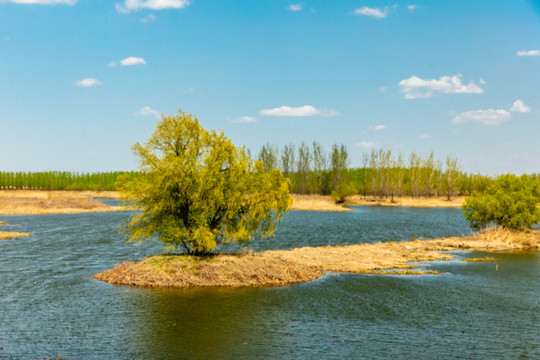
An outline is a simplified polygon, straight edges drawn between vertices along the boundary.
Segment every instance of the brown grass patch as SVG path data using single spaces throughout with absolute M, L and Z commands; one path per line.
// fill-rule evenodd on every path
M 482 258 L 467 258 L 461 259 L 461 261 L 470 262 L 497 262 L 502 260 L 500 258 L 490 257 L 484 257 Z
M 370 197 L 364 198 L 359 195 L 349 197 L 344 204 L 336 204 L 334 200 L 329 196 L 319 195 L 308 195 L 292 194 L 293 199 L 293 203 L 291 210 L 329 211 L 352 211 L 346 206 L 393 206 L 416 207 L 460 207 L 464 202 L 464 197 L 455 197 L 449 201 L 444 197 L 421 198 L 403 197 L 395 197 L 393 203 L 389 197 L 383 199 Z
M 438 272 L 420 268 L 409 263 L 426 261 L 445 260 L 454 256 L 440 252 L 458 249 L 469 249 L 495 251 L 504 251 L 522 249 L 530 249 L 537 250 L 540 246 L 540 231 L 536 230 L 517 233 L 505 230 L 490 230 L 470 237 L 441 239 L 424 241 L 392 242 L 343 246 L 311 247 L 297 248 L 289 250 L 272 250 L 259 253 L 239 254 L 225 254 L 203 257 L 180 255 L 161 255 L 153 256 L 136 263 L 132 262 L 118 264 L 114 268 L 95 275 L 96 279 L 120 285 L 182 287 L 203 286 L 278 286 L 314 280 L 327 272 L 390 275 L 411 275 L 430 274 Z
M 336 204 L 334 200 L 330 196 L 318 195 L 310 195 L 292 194 L 293 202 L 291 210 L 299 210 L 322 211 L 350 211 L 352 210 L 340 205 Z
M 96 212 L 117 211 L 124 210 L 127 208 L 116 206 L 109 206 L 94 200 L 91 197 L 107 195 L 102 192 L 53 191 L 25 190 L 4 190 L 0 192 L 0 214 L 5 215 L 23 214 L 27 215 L 42 214 L 71 213 Z
M 450 201 L 446 200 L 446 197 L 432 197 L 428 198 L 424 197 L 417 198 L 407 197 L 395 197 L 393 202 L 388 198 L 381 199 L 377 197 L 375 198 L 369 197 L 365 198 L 359 195 L 354 195 L 356 196 L 349 197 L 345 203 L 346 206 L 356 206 L 360 205 L 369 206 L 392 206 L 415 207 L 460 207 L 464 202 L 464 197 L 453 197 Z
M 519 250 L 525 249 L 534 250 L 540 249 L 540 230 L 534 230 L 516 231 L 500 228 L 492 228 L 467 237 L 462 238 L 456 237 L 446 239 L 430 240 L 426 242 L 438 246 L 457 249 L 471 249 L 485 251 L 496 251 Z

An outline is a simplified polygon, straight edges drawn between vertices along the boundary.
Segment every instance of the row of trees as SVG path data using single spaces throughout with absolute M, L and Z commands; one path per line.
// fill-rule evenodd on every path
M 49 172 L 0 172 L 0 189 L 29 189 L 52 190 L 116 190 L 115 184 L 118 176 L 127 172 L 107 172 L 85 173 L 58 171 L 51 171 Z
M 333 145 L 329 153 L 324 148 L 319 142 L 314 141 L 311 145 L 304 143 L 297 147 L 293 144 L 285 145 L 280 153 L 279 148 L 273 145 L 267 144 L 262 147 L 257 158 L 263 162 L 265 170 L 280 169 L 284 176 L 291 180 L 291 192 L 299 194 L 317 194 L 328 195 L 339 186 L 347 180 L 348 164 L 349 166 L 348 152 L 345 146 L 337 144 Z
M 494 182 L 493 178 L 477 174 L 462 173 L 458 158 L 448 156 L 443 164 L 436 160 L 433 152 L 424 158 L 412 151 L 406 158 L 403 154 L 381 149 L 362 154 L 362 168 L 349 168 L 349 155 L 346 146 L 335 143 L 328 152 L 320 143 L 316 141 L 309 145 L 303 142 L 299 147 L 292 144 L 285 145 L 281 150 L 276 146 L 269 144 L 262 146 L 257 158 L 262 161 L 265 171 L 280 169 L 284 176 L 290 179 L 291 193 L 308 194 L 334 195 L 337 201 L 354 194 L 359 194 L 365 197 L 392 198 L 404 196 L 421 197 L 445 196 L 448 200 L 457 195 L 469 196 L 477 192 L 482 193 Z M 87 173 L 53 171 L 49 172 L 0 172 L 0 189 L 83 190 L 117 190 L 116 183 L 118 176 L 126 173 L 135 176 L 138 172 L 107 172 Z
M 318 141 L 311 144 L 302 143 L 299 147 L 292 144 L 285 145 L 281 150 L 276 146 L 269 144 L 262 146 L 257 158 L 262 161 L 266 170 L 280 169 L 285 176 L 291 179 L 291 192 L 302 194 L 319 194 L 323 195 L 334 194 L 339 198 L 354 194 L 381 198 L 406 196 L 419 197 L 445 196 L 448 200 L 457 195 L 470 195 L 476 191 L 482 192 L 494 181 L 486 176 L 462 173 L 458 158 L 447 156 L 445 163 L 436 160 L 433 152 L 424 158 L 413 151 L 407 158 L 400 153 L 396 154 L 390 150 L 373 150 L 369 153 L 364 153 L 362 167 L 350 169 L 348 151 L 345 145 L 334 144 L 328 152 Z

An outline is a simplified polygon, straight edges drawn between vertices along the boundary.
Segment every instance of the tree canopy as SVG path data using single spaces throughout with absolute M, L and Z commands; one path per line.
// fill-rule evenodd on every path
M 181 246 L 189 253 L 209 253 L 219 245 L 230 243 L 244 243 L 256 236 L 266 237 L 272 235 L 282 215 L 291 205 L 289 182 L 277 169 L 265 171 L 262 161 L 254 161 L 247 156 L 244 148 L 236 147 L 222 132 L 208 131 L 201 126 L 195 116 L 181 112 L 175 116 L 163 116 L 149 140 L 143 144 L 137 143 L 131 148 L 140 163 L 141 173 L 139 177 L 119 176 L 118 186 L 125 199 L 133 201 L 142 211 L 131 218 L 124 228 L 130 241 L 142 241 L 156 235 L 166 245 L 174 247 Z
M 523 175 L 519 177 L 515 175 L 502 175 L 490 186 L 486 190 L 484 194 L 476 194 L 466 198 L 465 202 L 462 207 L 463 212 L 472 229 L 481 229 L 487 227 L 490 223 L 494 223 L 500 226 L 513 229 L 521 229 L 528 228 L 540 222 L 540 208 L 537 207 L 540 203 L 540 182 L 538 178 Z

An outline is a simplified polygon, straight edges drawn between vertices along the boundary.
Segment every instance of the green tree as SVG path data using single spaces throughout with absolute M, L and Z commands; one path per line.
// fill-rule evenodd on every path
M 298 153 L 297 170 L 296 175 L 297 189 L 298 193 L 303 194 L 310 194 L 309 180 L 311 169 L 312 158 L 309 146 L 303 142 L 298 149 Z
M 540 210 L 538 206 L 540 203 L 540 185 L 535 179 L 523 174 L 521 177 L 513 175 L 502 175 L 490 186 L 486 190 L 483 194 L 476 194 L 466 198 L 462 208 L 464 214 L 472 229 L 481 229 L 487 227 L 490 223 L 494 223 L 500 226 L 512 229 L 520 229 L 529 228 L 540 221 Z
M 186 252 L 194 254 L 209 253 L 219 245 L 230 243 L 244 243 L 255 236 L 265 237 L 272 235 L 282 215 L 291 204 L 288 180 L 284 178 L 279 170 L 265 171 L 262 161 L 253 162 L 246 154 L 243 148 L 236 147 L 224 134 L 206 130 L 200 126 L 196 117 L 181 112 L 175 116 L 164 116 L 147 142 L 143 144 L 138 143 L 131 147 L 140 163 L 141 171 L 137 177 L 119 176 L 118 186 L 125 199 L 133 201 L 142 211 L 124 225 L 130 241 L 142 241 L 156 235 L 167 246 L 184 248 Z
M 455 157 L 447 156 L 446 161 L 446 171 L 443 177 L 443 188 L 446 194 L 448 202 L 450 201 L 452 196 L 455 196 L 457 192 L 457 183 L 460 176 L 460 169 L 459 160 Z
M 258 160 L 262 161 L 266 172 L 278 168 L 278 155 L 279 151 L 277 146 L 274 146 L 268 143 L 262 147 L 259 153 Z

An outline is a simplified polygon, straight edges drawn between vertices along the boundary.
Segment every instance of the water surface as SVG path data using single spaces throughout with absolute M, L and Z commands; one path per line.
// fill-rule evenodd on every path
M 280 288 L 203 289 L 149 289 L 110 285 L 93 279 L 92 275 L 122 261 L 139 259 L 162 251 L 157 241 L 138 246 L 126 245 L 117 228 L 131 213 L 118 213 L 22 216 L 0 216 L 0 221 L 19 225 L 5 230 L 31 232 L 31 237 L 0 242 L 0 358 L 29 359 L 55 358 L 78 359 L 176 359 L 180 358 L 223 359 L 372 358 L 408 359 L 413 358 L 540 358 L 540 258 L 537 253 L 513 254 L 495 254 L 503 260 L 497 263 L 436 262 L 430 265 L 445 275 L 405 276 L 326 275 L 317 281 Z M 430 209 L 357 207 L 355 212 L 339 213 L 293 211 L 288 214 L 276 232 L 276 238 L 255 241 L 251 246 L 256 250 L 383 241 L 402 241 L 414 237 L 423 238 L 460 235 L 468 232 L 465 220 L 458 209 Z M 484 256 L 489 254 L 457 252 L 459 257 Z

